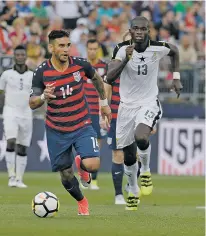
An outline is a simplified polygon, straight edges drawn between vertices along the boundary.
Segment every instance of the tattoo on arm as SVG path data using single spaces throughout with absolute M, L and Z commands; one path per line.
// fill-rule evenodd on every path
M 170 47 L 170 51 L 168 55 L 169 56 L 170 56 L 172 68 L 173 73 L 174 72 L 179 72 L 179 51 L 177 47 L 173 45 L 168 43 L 169 47 Z
M 103 80 L 99 74 L 95 71 L 95 73 L 92 79 L 92 82 L 94 86 L 99 94 L 100 99 L 102 100 L 106 99 L 106 94 L 105 92 Z

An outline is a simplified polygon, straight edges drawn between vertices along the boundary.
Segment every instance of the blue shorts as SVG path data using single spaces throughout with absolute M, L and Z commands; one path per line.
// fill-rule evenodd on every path
M 109 133 L 108 131 L 107 144 L 109 145 L 110 149 L 114 150 L 120 150 L 118 149 L 117 149 L 116 140 L 116 119 L 112 119 L 110 126 Z
M 97 136 L 91 125 L 88 125 L 73 132 L 67 133 L 59 132 L 54 130 L 47 126 L 46 127 L 47 143 L 52 169 L 54 172 L 69 168 L 73 165 L 74 158 L 72 149 L 73 146 L 76 151 L 77 155 L 79 155 L 82 159 L 94 157 L 99 157 L 99 149 L 97 141 Z
M 103 131 L 102 133 L 102 130 L 99 123 L 99 115 L 92 115 L 91 113 L 90 117 L 91 115 L 92 125 L 93 129 L 95 130 L 97 134 L 97 138 L 99 139 L 103 139 L 106 135 L 106 132 L 104 135 L 104 132 L 103 134 L 104 130 Z

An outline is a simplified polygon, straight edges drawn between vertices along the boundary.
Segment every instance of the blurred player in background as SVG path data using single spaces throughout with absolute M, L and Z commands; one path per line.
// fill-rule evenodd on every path
M 99 96 L 97 91 L 90 78 L 87 78 L 85 75 L 84 80 L 84 87 L 87 100 L 91 117 L 93 129 L 96 131 L 99 148 L 101 149 L 101 142 L 105 135 L 108 132 L 100 128 L 100 119 L 99 100 Z M 104 62 L 98 59 L 98 54 L 99 44 L 97 40 L 95 39 L 89 39 L 87 43 L 87 58 L 90 63 L 100 75 L 103 79 L 107 72 L 107 64 Z M 90 185 L 90 189 L 93 190 L 98 190 L 99 188 L 98 184 L 97 183 L 97 172 L 93 173 L 92 174 L 92 180 Z M 104 120 L 101 121 L 104 122 Z
M 136 17 L 131 22 L 130 32 L 132 40 L 126 41 L 120 46 L 118 45 L 114 51 L 116 55 L 114 60 L 109 64 L 109 68 L 107 76 L 107 82 L 111 84 L 120 77 L 120 103 L 117 120 L 117 147 L 122 148 L 124 153 L 125 173 L 128 177 L 128 181 L 130 186 L 126 208 L 137 209 L 138 200 L 137 195 L 137 168 L 135 155 L 136 155 L 137 150 L 140 157 L 141 165 L 140 175 L 141 179 L 141 192 L 143 195 L 147 195 L 151 194 L 153 188 L 149 164 L 150 164 L 150 156 L 151 148 L 149 140 L 150 134 L 157 122 L 162 117 L 162 111 L 160 103 L 157 97 L 158 95 L 157 79 L 160 59 L 167 55 L 171 57 L 172 68 L 173 72 L 173 82 L 172 87 L 179 96 L 182 86 L 180 81 L 179 64 L 179 56 L 178 49 L 173 45 L 163 42 L 151 41 L 149 37 L 149 21 L 144 17 Z
M 83 195 L 79 187 L 79 183 L 74 174 L 72 166 L 74 158 L 72 148 L 73 146 L 80 158 L 76 158 L 76 163 L 81 182 L 86 188 L 91 181 L 89 172 L 96 172 L 100 167 L 99 149 L 96 134 L 92 127 L 88 108 L 83 88 L 83 77 L 85 76 L 91 79 L 99 94 L 101 110 L 102 115 L 110 120 L 111 112 L 107 101 L 103 82 L 101 77 L 87 61 L 81 58 L 70 57 L 68 52 L 70 45 L 69 33 L 62 30 L 53 30 L 49 35 L 49 49 L 52 54 L 51 59 L 41 64 L 36 70 L 33 77 L 32 92 L 30 100 L 30 108 L 35 109 L 41 106 L 47 101 L 46 129 L 48 149 L 52 167 L 52 171 L 59 171 L 61 176 L 61 181 L 65 189 L 69 192 L 71 196 L 77 200 L 78 206 L 78 215 L 89 215 L 89 207 L 87 199 Z
M 32 83 L 33 73 L 34 72 L 30 71 L 25 63 L 27 58 L 26 51 L 24 47 L 20 45 L 14 49 L 14 59 L 15 63 L 14 67 L 3 72 L 0 79 L 0 92 L 5 91 L 5 103 L 3 111 L 3 119 L 4 131 L 7 142 L 6 153 L 6 164 L 8 172 L 9 178 L 8 187 L 14 187 L 25 188 L 27 187 L 23 182 L 23 177 L 27 163 L 27 154 L 26 149 L 30 146 L 32 135 L 32 112 L 29 106 L 29 100 Z

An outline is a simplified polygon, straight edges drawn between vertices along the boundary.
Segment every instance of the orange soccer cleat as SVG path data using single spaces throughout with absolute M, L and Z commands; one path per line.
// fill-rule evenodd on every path
M 89 206 L 88 201 L 85 197 L 80 201 L 78 201 L 78 215 L 84 215 L 88 216 L 89 214 Z

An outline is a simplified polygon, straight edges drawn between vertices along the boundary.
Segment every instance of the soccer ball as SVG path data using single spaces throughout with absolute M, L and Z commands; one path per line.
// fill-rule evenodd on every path
M 32 210 L 35 215 L 42 218 L 49 217 L 54 217 L 58 211 L 59 209 L 59 201 L 57 197 L 53 193 L 49 192 L 41 192 L 36 195 L 32 201 Z

